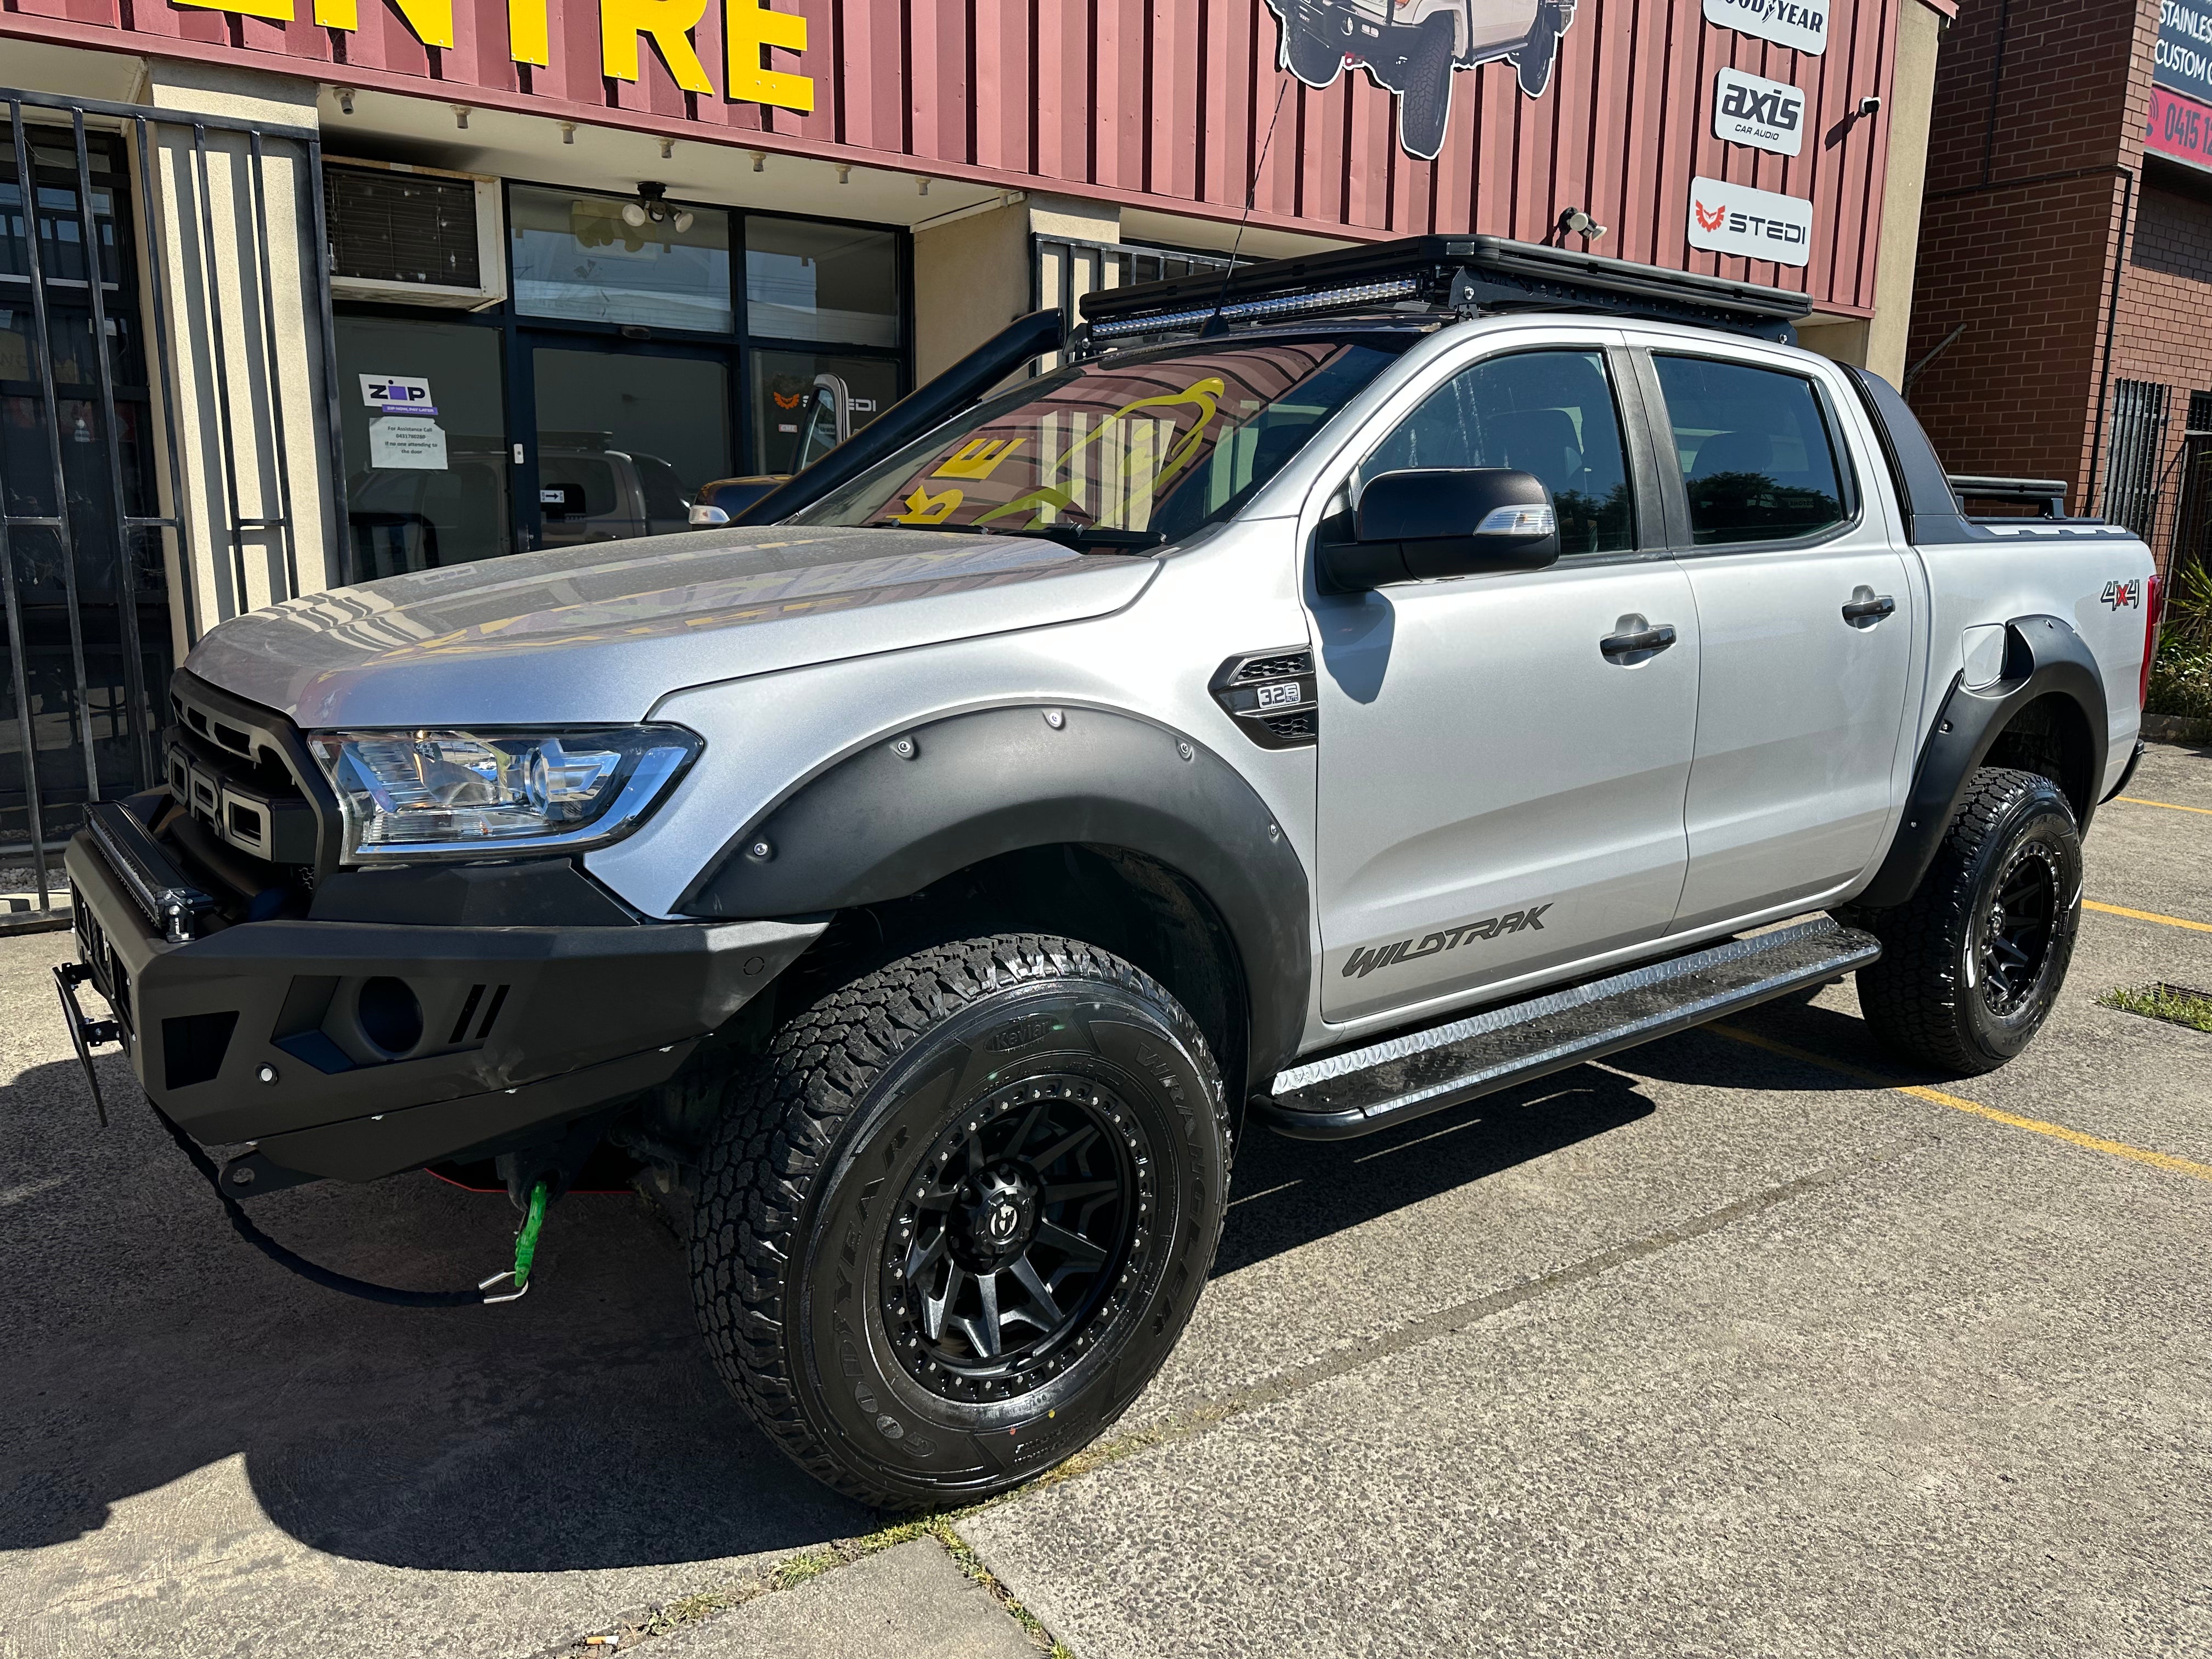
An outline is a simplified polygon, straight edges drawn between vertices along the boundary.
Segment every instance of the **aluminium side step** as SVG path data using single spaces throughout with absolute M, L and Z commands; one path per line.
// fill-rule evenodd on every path
M 1865 966 L 1878 958 L 1881 946 L 1872 936 L 1824 919 L 1718 945 L 1300 1065 L 1279 1073 L 1251 1109 L 1258 1121 L 1292 1139 L 1333 1139 L 1359 1136 L 1675 1032 Z

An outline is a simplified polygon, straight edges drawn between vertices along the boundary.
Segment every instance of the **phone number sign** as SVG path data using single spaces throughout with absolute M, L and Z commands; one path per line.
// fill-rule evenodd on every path
M 2151 93 L 2146 141 L 2149 151 L 2212 172 L 2212 108 L 2154 84 Z

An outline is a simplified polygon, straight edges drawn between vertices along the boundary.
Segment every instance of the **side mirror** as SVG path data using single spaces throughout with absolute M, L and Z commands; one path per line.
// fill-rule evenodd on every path
M 1459 575 L 1540 568 L 1555 562 L 1559 554 L 1555 511 L 1547 486 L 1528 472 L 1503 468 L 1404 470 L 1383 474 L 1368 482 L 1352 516 L 1352 539 L 1331 539 L 1326 527 L 1318 555 L 1325 585 L 1338 592 L 1362 592 L 1391 583 Z

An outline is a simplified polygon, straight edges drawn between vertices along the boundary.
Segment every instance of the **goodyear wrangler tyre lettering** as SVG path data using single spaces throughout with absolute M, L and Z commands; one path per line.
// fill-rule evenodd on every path
M 1879 1036 L 1912 1060 L 1960 1075 L 1990 1072 L 2021 1051 L 2044 1023 L 2063 982 L 2079 923 L 2083 863 L 2075 819 L 2063 791 L 2048 777 L 2012 769 L 1981 769 L 1974 775 L 1929 869 L 1910 899 L 1899 906 L 1860 911 L 1856 919 L 1883 943 L 1882 958 L 1857 975 L 1862 1012 Z
M 1205 1281 L 1225 1209 L 1228 1120 L 1218 1073 L 1193 1021 L 1164 989 L 1120 958 L 1069 939 L 1020 934 L 920 951 L 832 992 L 790 1021 L 739 1079 L 709 1151 L 693 1240 L 695 1300 L 718 1368 L 757 1420 L 804 1468 L 846 1493 L 895 1510 L 969 1500 L 1016 1484 L 1087 1444 L 1125 1408 L 1170 1352 Z

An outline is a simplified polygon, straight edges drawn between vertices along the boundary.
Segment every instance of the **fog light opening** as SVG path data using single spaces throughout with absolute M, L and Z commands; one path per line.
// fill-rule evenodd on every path
M 368 1042 L 382 1052 L 397 1057 L 410 1052 L 420 1044 L 423 1031 L 423 1014 L 419 1000 L 405 981 L 392 976 L 376 976 L 367 981 L 359 990 L 356 1009 L 360 1029 Z

